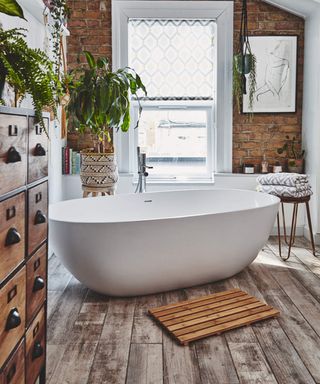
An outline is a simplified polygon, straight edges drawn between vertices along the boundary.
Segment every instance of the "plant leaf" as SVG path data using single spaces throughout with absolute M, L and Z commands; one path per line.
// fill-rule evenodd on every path
M 84 51 L 84 53 L 86 57 L 87 62 L 90 68 L 92 69 L 96 67 L 95 59 L 94 58 L 92 54 L 88 51 Z
M 21 7 L 17 2 L 16 0 L 0 0 L 0 13 L 3 13 L 12 16 L 21 17 L 19 18 L 25 19 L 23 11 Z

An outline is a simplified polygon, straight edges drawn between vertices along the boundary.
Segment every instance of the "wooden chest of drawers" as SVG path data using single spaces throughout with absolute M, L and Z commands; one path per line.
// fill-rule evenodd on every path
M 32 111 L 27 110 L 11 109 L 0 107 L 0 384 L 45 384 L 46 326 L 47 278 L 48 188 L 48 142 L 47 135 L 34 120 Z

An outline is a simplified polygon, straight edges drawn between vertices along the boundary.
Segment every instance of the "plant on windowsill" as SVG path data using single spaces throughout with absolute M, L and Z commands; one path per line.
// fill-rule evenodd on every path
M 294 135 L 291 139 L 289 135 L 288 134 L 286 137 L 286 141 L 283 146 L 277 149 L 277 153 L 280 155 L 285 154 L 287 159 L 288 169 L 289 172 L 298 173 L 303 173 L 304 163 L 305 150 L 300 150 L 299 147 L 298 143 L 295 136 Z
M 56 76 L 51 61 L 45 53 L 38 49 L 33 49 L 28 46 L 25 40 L 25 29 L 17 28 L 7 30 L 3 30 L 0 26 L 0 105 L 2 100 L 2 94 L 5 82 L 6 82 L 13 88 L 15 96 L 14 106 L 17 107 L 19 103 L 28 92 L 31 96 L 34 108 L 36 121 L 46 130 L 42 114 L 44 109 L 51 109 L 56 116 L 56 107 L 60 92 L 62 92 L 62 84 Z
M 90 188 L 109 188 L 113 190 L 118 179 L 118 173 L 112 141 L 113 130 L 127 132 L 130 126 L 130 100 L 132 95 L 136 98 L 139 104 L 139 116 L 142 110 L 138 94 L 139 90 L 146 96 L 146 89 L 139 76 L 134 70 L 128 67 L 112 72 L 107 58 L 101 57 L 96 60 L 90 52 L 85 51 L 87 65 L 78 68 L 71 72 L 71 80 L 69 84 L 70 94 L 70 101 L 67 108 L 69 118 L 68 128 L 71 132 L 75 130 L 83 134 L 89 131 L 92 137 L 94 148 L 81 151 L 81 166 L 80 175 L 83 187 Z M 139 118 L 136 126 L 137 128 L 139 122 Z

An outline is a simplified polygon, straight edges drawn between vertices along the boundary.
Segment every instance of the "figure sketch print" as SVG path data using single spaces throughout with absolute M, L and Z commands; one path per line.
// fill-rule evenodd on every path
M 248 96 L 244 94 L 243 103 L 243 113 L 252 113 L 296 112 L 296 87 L 297 53 L 297 36 L 254 36 L 249 37 L 252 53 L 256 56 L 257 64 L 257 86 L 254 97 L 253 110 L 249 110 L 248 103 Z

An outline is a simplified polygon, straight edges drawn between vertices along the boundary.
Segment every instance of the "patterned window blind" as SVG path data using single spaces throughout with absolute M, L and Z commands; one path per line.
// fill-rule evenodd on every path
M 214 56 L 215 20 L 151 19 L 135 19 L 128 20 L 129 46 L 129 64 L 141 77 L 148 90 L 148 100 L 209 100 L 213 99 L 214 79 Z

